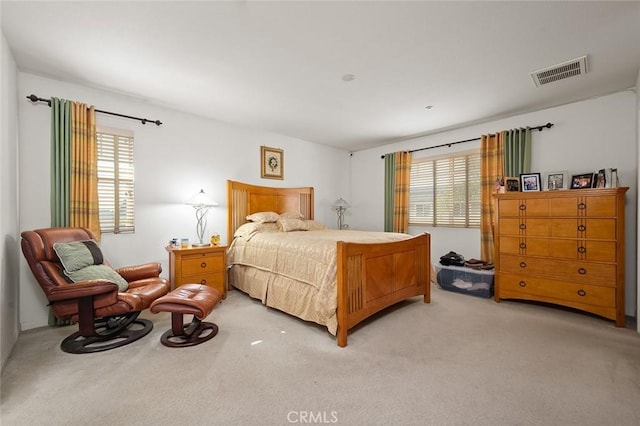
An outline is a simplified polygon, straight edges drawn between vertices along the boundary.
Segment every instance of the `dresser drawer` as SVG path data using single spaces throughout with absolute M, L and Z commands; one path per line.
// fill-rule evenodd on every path
M 548 219 L 538 218 L 514 218 L 509 217 L 505 218 L 501 218 L 499 223 L 500 227 L 500 235 L 520 235 L 529 237 L 533 236 L 544 237 L 548 237 L 550 234 L 550 223 Z
M 502 253 L 529 256 L 546 256 L 550 253 L 552 240 L 548 238 L 528 238 L 508 236 L 500 236 L 500 252 Z
M 615 288 L 579 283 L 575 283 L 527 276 L 515 275 L 504 273 L 500 273 L 498 278 L 499 284 L 500 297 L 515 297 L 516 294 L 524 294 L 536 296 L 542 299 L 556 299 L 565 302 L 570 302 L 576 304 L 583 304 L 595 306 L 610 307 L 615 307 Z
M 567 219 L 551 219 L 550 224 L 551 231 L 549 236 L 564 238 L 606 239 L 612 240 L 616 239 L 616 219 Z
M 524 274 L 534 277 L 545 277 L 553 279 L 563 280 L 612 287 L 616 287 L 616 265 L 613 264 L 541 258 L 537 257 L 516 256 L 507 254 L 501 254 L 499 260 L 499 271 L 520 275 Z
M 500 200 L 499 208 L 501 216 L 512 216 L 541 217 L 545 217 L 549 216 L 549 200 L 544 198 L 528 198 L 526 199 L 508 199 Z
M 615 262 L 617 258 L 616 247 L 616 243 L 612 241 L 570 240 L 571 239 L 553 239 L 550 244 L 551 252 L 556 258 L 571 259 L 576 259 L 592 261 Z
M 185 276 L 210 273 L 222 271 L 225 269 L 225 260 L 223 255 L 209 254 L 205 254 L 201 255 L 195 255 L 183 256 L 182 263 L 182 275 Z
M 577 195 L 574 197 L 565 197 L 555 199 L 551 206 L 550 211 L 552 216 L 569 216 L 592 217 L 615 217 L 617 213 L 616 210 L 616 195 L 600 196 L 581 196 Z

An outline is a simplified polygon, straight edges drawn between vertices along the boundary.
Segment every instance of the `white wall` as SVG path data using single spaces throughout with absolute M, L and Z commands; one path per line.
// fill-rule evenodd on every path
M 0 369 L 3 368 L 19 335 L 18 317 L 19 295 L 19 236 L 18 211 L 16 207 L 18 203 L 17 159 L 18 141 L 17 75 L 16 64 L 2 32 L 1 37 L 1 45 L 0 92 L 2 93 L 0 107 L 0 203 L 3 207 L 0 211 L 0 234 L 2 238 L 0 245 Z
M 25 97 L 33 93 L 42 98 L 59 97 L 94 105 L 98 109 L 162 121 L 161 127 L 97 113 L 98 125 L 131 130 L 135 133 L 136 233 L 128 235 L 103 235 L 102 247 L 112 265 L 117 267 L 151 261 L 162 262 L 165 277 L 168 273 L 168 255 L 164 248 L 172 237 L 196 239 L 194 210 L 183 203 L 201 188 L 210 193 L 220 206 L 209 211 L 207 234 L 217 231 L 226 243 L 226 180 L 231 179 L 261 185 L 286 187 L 313 186 L 315 190 L 315 218 L 330 226 L 335 222 L 335 214 L 328 205 L 340 196 L 348 175 L 349 154 L 345 151 L 279 135 L 244 128 L 151 105 L 139 100 L 108 92 L 65 83 L 24 73 L 18 73 L 18 101 L 20 112 L 20 188 L 21 230 L 49 227 L 49 180 L 50 108 L 43 104 L 32 104 Z M 25 261 L 21 260 L 20 322 L 22 331 L 47 324 L 46 300 L 29 271 Z M 260 145 L 284 149 L 284 180 L 260 179 Z
M 603 168 L 618 167 L 621 185 L 630 187 L 626 197 L 626 315 L 635 315 L 637 303 L 636 265 L 637 253 L 636 229 L 637 225 L 638 150 L 637 102 L 634 90 L 628 90 L 605 96 L 445 132 L 357 152 L 352 157 L 351 215 L 348 220 L 352 228 L 375 230 L 383 230 L 384 163 L 380 156 L 389 152 L 415 149 L 478 137 L 482 134 L 491 133 L 515 127 L 543 125 L 549 122 L 555 123 L 552 129 L 533 132 L 532 171 L 544 173 L 555 171 L 567 171 L 571 173 L 591 172 Z M 442 254 L 452 250 L 462 254 L 467 258 L 480 258 L 480 238 L 478 229 L 411 227 L 410 233 L 415 234 L 424 231 L 432 233 L 432 261 L 436 262 Z M 414 156 L 429 156 L 449 152 L 467 150 L 479 146 L 479 141 L 418 152 Z

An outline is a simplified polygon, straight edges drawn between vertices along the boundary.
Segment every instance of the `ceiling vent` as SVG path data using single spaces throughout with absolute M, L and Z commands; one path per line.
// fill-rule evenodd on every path
M 578 58 L 559 64 L 530 73 L 537 87 L 560 80 L 572 77 L 583 75 L 587 73 L 587 56 L 583 56 Z

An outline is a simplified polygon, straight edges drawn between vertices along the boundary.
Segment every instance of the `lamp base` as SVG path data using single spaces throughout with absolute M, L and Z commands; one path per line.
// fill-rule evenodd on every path
M 209 243 L 192 243 L 192 247 L 207 247 L 212 245 Z

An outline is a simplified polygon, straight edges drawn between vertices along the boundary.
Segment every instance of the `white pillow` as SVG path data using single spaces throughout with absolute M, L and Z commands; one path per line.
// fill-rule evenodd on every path
M 326 229 L 326 227 L 323 223 L 313 220 L 304 220 L 305 224 L 307 225 L 307 229 L 310 231 L 318 230 L 322 230 Z
M 278 226 L 281 230 L 285 232 L 298 231 L 307 231 L 308 229 L 306 224 L 303 220 L 299 219 L 279 219 L 277 222 Z
M 279 216 L 280 219 L 303 219 L 303 215 L 301 213 L 297 212 L 283 212 L 285 213 L 281 213 Z
M 275 222 L 279 219 L 279 215 L 274 212 L 257 212 L 250 215 L 246 216 L 246 220 L 253 222 L 260 223 L 270 223 Z
M 244 224 L 237 228 L 234 234 L 233 238 L 242 238 L 248 241 L 256 234 L 262 232 L 275 232 L 279 231 L 278 227 L 276 223 L 264 223 L 250 222 Z

